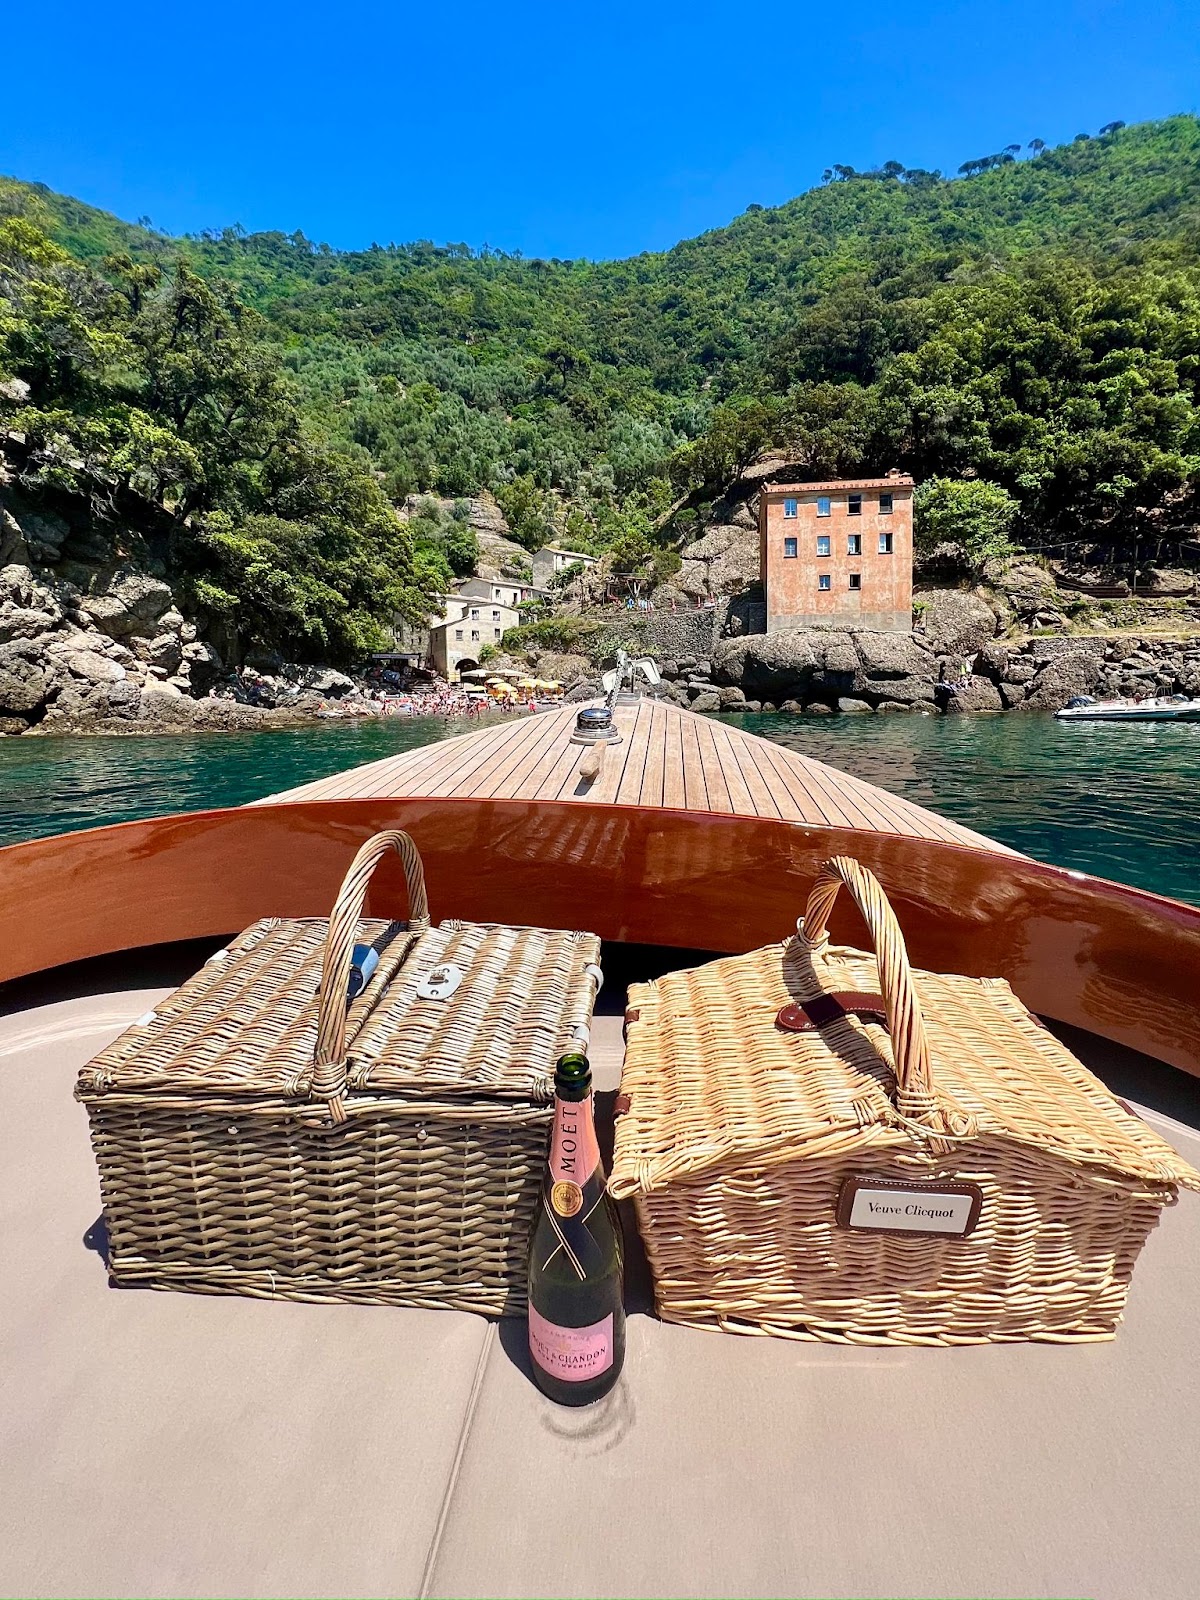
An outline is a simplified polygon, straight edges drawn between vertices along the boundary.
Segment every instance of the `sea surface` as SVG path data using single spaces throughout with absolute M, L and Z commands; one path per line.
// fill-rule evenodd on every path
M 1061 724 L 1048 715 L 817 718 L 782 715 L 730 717 L 731 722 L 926 806 L 1045 861 L 1086 871 L 1200 904 L 1200 724 Z M 157 814 L 236 805 L 357 764 L 467 731 L 465 722 L 391 720 L 258 733 L 176 736 L 0 739 L 0 844 Z

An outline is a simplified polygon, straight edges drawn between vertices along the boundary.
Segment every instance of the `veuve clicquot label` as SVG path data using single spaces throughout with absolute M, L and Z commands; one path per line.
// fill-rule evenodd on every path
M 572 1405 L 599 1398 L 616 1382 L 624 1357 L 623 1254 L 619 1218 L 609 1197 L 595 1131 L 590 1071 L 585 1056 L 564 1056 L 556 1075 L 555 1115 L 549 1155 L 531 1245 L 529 1268 L 529 1347 L 534 1374 L 539 1386 L 553 1398 Z

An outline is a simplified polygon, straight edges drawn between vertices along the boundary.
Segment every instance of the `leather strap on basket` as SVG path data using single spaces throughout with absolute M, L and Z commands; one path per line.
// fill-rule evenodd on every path
M 885 1024 L 887 1020 L 886 1004 L 879 993 L 860 991 L 837 991 L 787 1005 L 780 1010 L 776 1018 L 776 1024 L 782 1031 L 799 1032 L 817 1030 L 848 1015 Z
M 937 1125 L 938 1110 L 933 1091 L 930 1055 L 902 932 L 881 885 L 872 873 L 850 857 L 835 857 L 823 864 L 812 888 L 797 939 L 813 954 L 828 941 L 828 919 L 841 885 L 846 885 L 868 925 L 875 954 L 896 1071 L 896 1106 L 901 1115 L 926 1126 Z
M 406 879 L 410 928 L 422 932 L 431 925 L 421 858 L 410 836 L 399 830 L 387 830 L 372 837 L 358 851 L 340 887 L 329 921 L 322 962 L 312 1090 L 313 1097 L 328 1100 L 332 1120 L 345 1122 L 344 1092 L 347 1074 L 346 1044 L 347 992 L 353 949 L 371 875 L 379 863 L 392 849 L 400 856 Z

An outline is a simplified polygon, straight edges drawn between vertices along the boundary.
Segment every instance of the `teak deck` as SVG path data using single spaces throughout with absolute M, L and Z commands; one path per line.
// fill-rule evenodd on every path
M 569 740 L 579 706 L 570 705 L 516 722 L 511 719 L 320 779 L 257 802 L 391 798 L 462 798 L 590 802 L 727 815 L 893 834 L 1013 853 L 999 843 L 880 789 L 774 743 L 662 701 L 647 698 L 616 711 L 622 742 L 607 748 L 601 772 L 593 782 L 579 777 L 579 767 L 586 748 Z

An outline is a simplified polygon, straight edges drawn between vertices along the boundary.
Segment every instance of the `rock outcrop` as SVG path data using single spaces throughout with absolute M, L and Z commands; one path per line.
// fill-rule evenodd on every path
M 1077 694 L 1118 695 L 1178 693 L 1200 695 L 1200 640 L 1050 637 L 1008 641 L 990 640 L 975 653 L 938 652 L 921 636 L 815 630 L 795 631 L 718 640 L 709 660 L 684 655 L 661 663 L 669 695 L 679 704 L 726 711 L 797 708 L 806 712 L 898 712 L 995 713 L 1017 709 L 1056 710 Z

